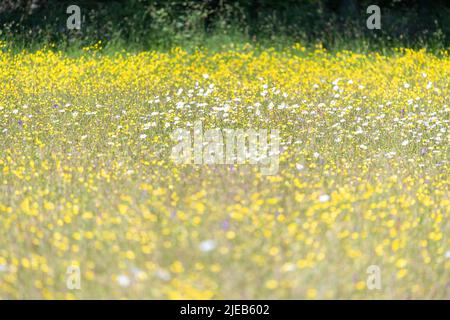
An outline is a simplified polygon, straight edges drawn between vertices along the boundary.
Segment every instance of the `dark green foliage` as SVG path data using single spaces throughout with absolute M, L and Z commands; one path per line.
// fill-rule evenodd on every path
M 109 46 L 128 47 L 139 49 L 165 49 L 177 45 L 195 48 L 202 45 L 217 46 L 234 42 L 256 42 L 263 45 L 282 45 L 297 42 L 308 44 L 322 43 L 326 48 L 333 49 L 371 50 L 395 46 L 418 47 L 426 47 L 437 50 L 448 46 L 450 22 L 450 7 L 445 1 L 403 0 L 390 1 L 342 0 L 337 1 L 327 0 L 242 0 L 238 1 L 220 0 L 177 0 L 171 1 L 137 0 L 94 1 L 82 0 L 4 0 L 0 5 L 0 39 L 13 42 L 13 46 L 20 48 L 30 48 L 52 43 L 61 48 L 88 45 L 101 40 Z M 76 4 L 81 7 L 83 19 L 81 30 L 66 30 L 66 7 L 71 4 Z M 367 14 L 366 9 L 369 4 L 378 4 L 382 11 L 382 30 L 367 30 L 366 25 Z

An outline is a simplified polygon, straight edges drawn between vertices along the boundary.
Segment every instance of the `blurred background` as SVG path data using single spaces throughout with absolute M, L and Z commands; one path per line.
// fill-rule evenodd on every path
M 255 42 L 261 45 L 280 46 L 296 42 L 308 45 L 320 43 L 329 50 L 351 49 L 356 51 L 392 47 L 426 47 L 432 50 L 449 47 L 450 2 L 443 0 L 432 1 L 422 0 L 385 0 L 379 1 L 367 0 L 241 0 L 237 1 L 223 0 L 181 0 L 165 1 L 143 0 L 90 1 L 82 0 L 1 0 L 0 5 L 0 40 L 11 42 L 18 48 L 31 48 L 49 44 L 61 47 L 90 45 L 100 40 L 108 46 L 141 50 L 150 49 L 166 49 L 174 46 L 197 47 L 205 45 L 219 48 L 237 43 Z M 82 22 L 80 31 L 66 29 L 67 7 L 74 3 L 81 8 Z M 371 3 L 381 7 L 381 30 L 369 30 L 366 26 L 367 15 L 366 10 Z

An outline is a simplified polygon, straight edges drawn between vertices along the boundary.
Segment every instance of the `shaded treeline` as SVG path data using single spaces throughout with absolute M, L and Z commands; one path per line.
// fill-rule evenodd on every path
M 447 47 L 450 29 L 450 7 L 446 1 L 406 0 L 385 0 L 381 1 L 363 0 L 242 0 L 238 1 L 222 0 L 177 0 L 171 1 L 137 0 L 94 1 L 82 0 L 3 0 L 0 4 L 0 37 L 7 40 L 21 42 L 26 46 L 33 43 L 47 43 L 68 44 L 72 42 L 85 43 L 100 40 L 118 43 L 136 44 L 143 48 L 166 47 L 183 44 L 200 45 L 210 36 L 237 37 L 246 41 L 298 41 L 306 43 L 322 43 L 327 47 L 345 47 L 354 43 L 367 47 L 388 46 L 414 46 Z M 81 30 L 67 30 L 66 25 L 67 14 L 66 9 L 71 3 L 80 6 L 83 18 Z M 382 10 L 382 30 L 368 30 L 366 26 L 367 13 L 366 8 L 372 4 L 377 4 Z

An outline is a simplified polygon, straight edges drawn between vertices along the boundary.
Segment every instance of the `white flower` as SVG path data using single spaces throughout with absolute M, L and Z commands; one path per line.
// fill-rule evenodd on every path
M 156 277 L 158 277 L 160 279 L 165 281 L 169 281 L 171 278 L 171 276 L 169 272 L 163 269 L 158 269 L 155 273 Z
M 369 148 L 365 145 L 363 144 L 362 143 L 359 147 L 364 150 L 367 150 Z
M 406 88 L 410 88 L 410 84 L 408 83 L 404 83 L 403 87 L 404 85 L 404 88 L 408 89 Z
M 450 259 L 450 250 L 446 252 L 445 253 L 445 258 Z
M 389 159 L 393 158 L 396 154 L 396 152 L 387 152 L 389 153 L 385 153 L 385 157 Z
M 131 273 L 132 272 L 134 277 L 138 279 L 145 279 L 147 275 L 146 274 L 145 272 L 140 269 L 136 267 L 132 267 L 131 269 Z
M 319 197 L 319 201 L 323 203 L 324 202 L 326 202 L 330 200 L 330 196 L 328 194 L 324 194 Z
M 8 269 L 7 265 L 3 264 L 0 264 L 0 272 L 6 272 Z
M 300 171 L 304 169 L 304 165 L 300 164 L 296 164 L 297 171 L 298 170 Z
M 216 242 L 213 240 L 204 240 L 206 241 L 202 241 L 199 246 L 200 250 L 204 252 L 208 252 L 214 250 L 216 247 Z
M 407 146 L 409 144 L 409 140 L 405 140 L 400 144 L 403 146 Z
M 125 275 L 119 275 L 117 278 L 117 280 L 118 284 L 122 287 L 128 287 L 131 283 L 131 281 L 129 277 Z
M 139 135 L 140 139 L 144 139 L 148 137 L 147 136 L 146 134 L 142 134 L 140 136 Z
M 290 272 L 295 270 L 296 268 L 295 264 L 291 263 L 286 263 L 286 264 L 282 266 L 281 271 L 284 272 Z

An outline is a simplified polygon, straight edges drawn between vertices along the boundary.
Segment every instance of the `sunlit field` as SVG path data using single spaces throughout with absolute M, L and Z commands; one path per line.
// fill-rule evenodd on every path
M 319 46 L 311 50 L 298 45 L 283 50 L 259 49 L 249 46 L 214 52 L 173 50 L 169 52 L 103 53 L 100 45 L 87 48 L 80 55 L 68 55 L 48 48 L 33 53 L 0 51 L 0 298 L 61 299 L 99 298 L 176 299 L 340 299 L 399 298 L 450 299 L 449 146 L 449 88 L 450 62 L 448 51 L 439 54 L 399 49 L 386 56 L 347 52 L 329 53 Z M 170 156 L 176 142 L 171 135 L 178 128 L 191 130 L 195 121 L 202 121 L 204 128 L 264 129 L 280 131 L 279 168 L 274 175 L 264 175 L 257 164 L 177 164 Z M 68 268 L 80 267 L 82 288 L 73 290 L 68 285 Z M 382 287 L 371 290 L 367 285 L 369 266 L 379 268 Z

